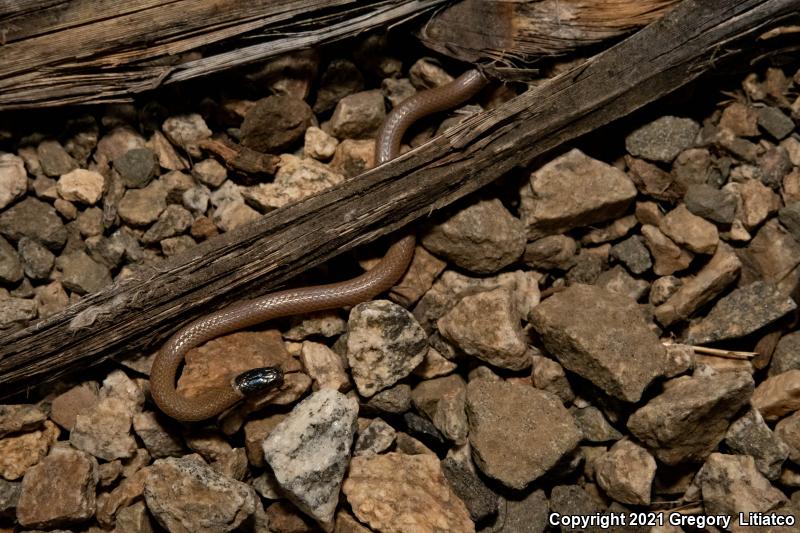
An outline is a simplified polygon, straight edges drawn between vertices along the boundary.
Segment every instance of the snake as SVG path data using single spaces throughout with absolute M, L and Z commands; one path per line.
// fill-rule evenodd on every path
M 372 299 L 395 285 L 405 273 L 414 254 L 416 239 L 413 234 L 408 234 L 395 241 L 375 266 L 355 278 L 335 283 L 284 290 L 235 303 L 189 322 L 174 333 L 155 355 L 150 374 L 151 397 L 162 412 L 175 419 L 186 422 L 201 421 L 217 416 L 247 397 L 261 394 L 284 385 L 284 377 L 280 367 L 264 367 L 248 370 L 235 376 L 225 384 L 207 388 L 195 396 L 187 397 L 176 389 L 177 374 L 186 354 L 189 350 L 217 337 L 279 318 L 355 305 Z M 411 125 L 425 116 L 451 109 L 473 98 L 489 82 L 479 70 L 471 69 L 446 84 L 419 92 L 403 101 L 392 109 L 383 122 L 377 134 L 375 144 L 375 166 L 388 162 L 399 154 L 403 134 Z

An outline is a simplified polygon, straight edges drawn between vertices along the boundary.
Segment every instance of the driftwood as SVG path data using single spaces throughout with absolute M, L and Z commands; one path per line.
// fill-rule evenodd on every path
M 336 255 L 395 230 L 483 186 L 512 169 L 631 112 L 693 80 L 756 41 L 762 30 L 798 12 L 800 0 L 686 0 L 667 16 L 573 70 L 527 92 L 492 111 L 478 115 L 419 148 L 335 188 L 269 214 L 255 222 L 200 245 L 157 270 L 118 283 L 29 328 L 0 339 L 0 394 L 6 395 L 112 356 L 153 348 L 185 322 L 238 299 L 264 293 L 293 276 Z
M 386 0 L 374 2 L 354 2 L 350 0 L 136 0 L 123 1 L 97 0 L 73 0 L 66 2 L 47 0 L 0 0 L 0 110 L 60 105 L 126 101 L 136 93 L 344 38 L 397 23 L 426 12 L 442 4 L 446 0 Z M 225 48 L 181 63 L 179 54 L 224 41 Z

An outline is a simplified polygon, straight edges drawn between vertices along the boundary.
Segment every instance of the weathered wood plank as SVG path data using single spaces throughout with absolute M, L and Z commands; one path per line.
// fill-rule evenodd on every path
M 768 25 L 798 12 L 800 0 L 685 0 L 671 14 L 575 69 L 525 93 L 491 112 L 481 114 L 421 147 L 340 186 L 264 216 L 260 220 L 202 244 L 162 267 L 116 284 L 39 323 L 0 340 L 0 397 L 114 355 L 154 347 L 183 323 L 231 301 L 264 293 L 295 275 L 338 254 L 393 231 L 481 187 L 519 165 L 523 165 L 565 143 L 629 113 L 691 81 L 745 49 L 751 49 L 756 36 Z

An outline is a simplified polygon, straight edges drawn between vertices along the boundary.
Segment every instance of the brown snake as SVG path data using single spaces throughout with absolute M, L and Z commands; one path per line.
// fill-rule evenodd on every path
M 176 390 L 176 374 L 187 351 L 219 336 L 277 318 L 352 305 L 369 300 L 392 287 L 406 271 L 414 253 L 415 237 L 412 233 L 396 241 L 376 266 L 355 278 L 342 282 L 281 291 L 237 303 L 192 321 L 172 335 L 155 357 L 150 374 L 151 395 L 158 407 L 167 415 L 183 421 L 200 421 L 217 415 L 246 397 L 283 384 L 283 373 L 276 367 L 258 368 L 247 371 L 235 377 L 225 386 L 212 388 L 195 397 L 186 397 Z M 470 70 L 448 84 L 421 92 L 407 99 L 390 112 L 379 131 L 376 141 L 376 166 L 385 163 L 398 155 L 402 137 L 409 126 L 424 116 L 452 108 L 470 99 L 486 85 L 487 81 L 478 70 Z

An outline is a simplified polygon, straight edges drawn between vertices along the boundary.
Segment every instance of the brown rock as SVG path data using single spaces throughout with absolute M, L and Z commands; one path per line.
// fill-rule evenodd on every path
M 668 213 L 661 221 L 659 227 L 664 234 L 678 244 L 684 246 L 691 251 L 700 254 L 712 254 L 716 249 L 719 237 L 716 227 L 711 223 L 691 213 L 684 204 L 680 205 Z
M 756 109 L 750 106 L 740 102 L 734 102 L 724 108 L 720 121 L 719 126 L 730 131 L 735 135 L 743 137 L 751 137 L 759 135 L 757 120 L 758 122 L 758 113 Z
M 361 139 L 374 137 L 378 129 L 383 122 L 386 115 L 383 96 L 380 90 L 370 90 L 356 93 L 346 96 L 339 101 L 331 118 L 330 127 L 333 135 L 340 139 Z
M 264 183 L 246 188 L 243 193 L 248 202 L 262 212 L 268 211 L 295 202 L 344 182 L 345 177 L 327 166 L 312 159 L 302 159 L 290 154 L 282 154 L 280 158 L 280 163 L 274 179 L 271 183 Z
M 771 376 L 757 386 L 751 400 L 752 404 L 766 420 L 775 420 L 800 409 L 800 370 L 793 369 L 776 375 Z
M 285 419 L 287 415 L 278 413 L 261 419 L 250 420 L 245 424 L 244 429 L 245 446 L 249 462 L 254 466 L 262 468 L 265 464 L 262 443 L 270 433 L 279 423 Z
M 343 485 L 343 490 L 356 516 L 361 521 L 382 532 L 431 531 L 442 531 L 475 532 L 475 527 L 463 502 L 453 493 L 444 477 L 438 459 L 429 455 L 408 455 L 390 453 L 383 455 L 353 457 L 350 466 L 349 474 Z
M 20 524 L 29 528 L 51 529 L 81 523 L 92 517 L 95 511 L 95 488 L 98 482 L 98 465 L 96 460 L 88 454 L 72 449 L 67 446 L 56 446 L 46 458 L 27 472 L 22 483 L 22 489 L 17 508 L 17 518 Z
M 287 150 L 300 140 L 313 120 L 313 114 L 310 107 L 304 101 L 292 96 L 273 95 L 259 100 L 246 114 L 241 127 L 242 131 L 243 145 L 256 151 L 270 153 L 279 153 Z
M 145 467 L 137 471 L 132 475 L 122 480 L 118 486 L 113 489 L 110 493 L 102 493 L 98 498 L 98 502 L 96 514 L 98 521 L 103 525 L 108 527 L 114 525 L 115 517 L 119 510 L 131 504 L 135 501 L 143 497 L 145 482 L 149 473 L 150 467 Z
M 18 404 L 16 405 L 0 405 L 0 437 L 19 432 L 26 432 L 37 429 L 42 426 L 47 417 L 43 412 L 34 405 L 24 404 Z
M 3 438 L 0 439 L 0 476 L 11 481 L 21 478 L 30 467 L 37 464 L 48 452 L 51 447 L 57 441 L 60 431 L 51 421 L 45 421 L 42 429 Z
M 682 198 L 686 190 L 686 185 L 676 180 L 676 177 L 654 165 L 643 160 L 629 156 L 625 156 L 625 162 L 629 170 L 628 174 L 637 187 L 644 195 L 661 200 L 673 202 Z
M 70 434 L 70 443 L 76 448 L 90 453 L 96 457 L 109 461 L 114 459 L 131 457 L 137 449 L 136 441 L 130 432 L 133 412 L 130 405 L 125 400 L 115 397 L 107 397 L 77 414 L 73 428 Z
M 765 224 L 757 233 L 747 248 L 739 254 L 744 266 L 741 283 L 749 283 L 762 279 L 767 282 L 775 284 L 784 295 L 790 295 L 800 278 L 797 268 L 800 263 L 800 244 L 773 218 Z
M 531 324 L 541 337 L 548 351 L 554 355 L 565 368 L 587 379 L 614 397 L 631 402 L 638 401 L 644 390 L 654 378 L 663 374 L 666 363 L 665 349 L 643 318 L 634 300 L 593 286 L 574 285 L 545 300 L 534 309 Z
M 422 381 L 412 391 L 412 401 L 419 412 L 424 414 L 442 434 L 445 437 L 457 444 L 465 444 L 468 431 L 468 426 L 465 409 L 466 393 L 466 386 L 463 379 L 458 374 L 447 377 Z
M 305 341 L 302 345 L 300 359 L 306 372 L 314 382 L 314 390 L 319 390 L 323 388 L 330 388 L 343 392 L 350 389 L 351 385 L 343 364 L 341 357 L 325 345 L 320 343 Z
M 561 399 L 564 404 L 568 403 L 575 399 L 575 394 L 570 385 L 563 367 L 557 362 L 544 356 L 532 356 L 533 370 L 531 377 L 534 387 L 553 393 Z
M 475 463 L 485 474 L 514 489 L 522 489 L 548 471 L 578 445 L 581 435 L 572 418 L 555 395 L 526 386 L 481 379 L 470 381 L 467 390 L 467 413 L 470 427 L 469 438 Z
M 752 229 L 758 226 L 768 217 L 776 212 L 780 207 L 780 198 L 768 187 L 757 180 L 749 180 L 739 185 L 738 190 L 741 197 L 741 208 L 736 215 L 744 224 L 747 229 Z
M 608 452 L 595 461 L 594 468 L 597 482 L 609 496 L 620 503 L 634 505 L 649 505 L 651 500 L 651 488 L 656 470 L 656 461 L 645 449 L 626 439 L 615 443 Z
M 336 148 L 333 158 L 330 163 L 330 168 L 334 171 L 348 178 L 354 177 L 370 169 L 375 166 L 375 142 L 371 140 L 344 139 Z
M 693 258 L 693 254 L 687 250 L 683 250 L 657 228 L 648 224 L 644 224 L 641 229 L 641 233 L 645 238 L 645 243 L 650 251 L 654 260 L 653 270 L 656 275 L 665 276 L 683 270 L 689 266 Z
M 557 269 L 566 270 L 574 266 L 577 247 L 575 240 L 565 235 L 552 235 L 537 240 L 528 244 L 526 247 L 523 258 L 524 262 L 531 267 L 547 270 Z
M 151 411 L 144 411 L 133 415 L 133 426 L 136 433 L 144 444 L 147 450 L 153 458 L 161 458 L 171 456 L 182 456 L 185 449 L 176 426 L 173 421 L 158 413 Z

